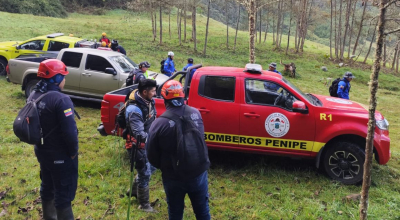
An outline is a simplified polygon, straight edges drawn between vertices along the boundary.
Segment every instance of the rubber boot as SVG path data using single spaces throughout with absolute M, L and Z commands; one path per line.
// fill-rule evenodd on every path
M 74 217 L 72 209 L 72 207 L 70 206 L 67 207 L 62 209 L 57 209 L 57 220 L 75 220 Z
M 137 197 L 137 187 L 138 189 L 137 174 L 134 180 L 134 182 L 131 189 L 132 191 L 132 197 L 138 198 Z M 126 194 L 129 198 L 130 189 L 128 189 L 126 193 Z
M 42 200 L 42 204 L 43 218 L 45 220 L 57 220 L 57 214 L 56 209 L 54 205 L 54 200 L 46 201 Z
M 147 188 L 138 188 L 138 195 L 137 199 L 138 199 L 140 205 L 139 205 L 138 209 L 139 209 L 146 212 L 155 212 L 153 208 L 151 206 L 149 202 L 149 187 L 145 187 Z

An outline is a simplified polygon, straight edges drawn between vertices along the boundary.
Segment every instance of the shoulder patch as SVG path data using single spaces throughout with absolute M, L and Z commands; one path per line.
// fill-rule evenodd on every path
M 65 117 L 68 117 L 72 115 L 73 113 L 71 109 L 71 108 L 64 110 Z

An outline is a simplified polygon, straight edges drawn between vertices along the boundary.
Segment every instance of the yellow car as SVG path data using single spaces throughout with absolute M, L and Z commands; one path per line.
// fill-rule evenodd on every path
M 87 46 L 88 41 L 80 38 L 75 37 L 65 36 L 61 33 L 56 33 L 45 36 L 41 36 L 34 38 L 21 42 L 14 41 L 4 42 L 0 42 L 0 75 L 6 75 L 6 67 L 10 59 L 16 58 L 22 55 L 44 53 L 48 52 L 50 53 L 59 51 L 64 48 L 72 48 L 76 47 Z

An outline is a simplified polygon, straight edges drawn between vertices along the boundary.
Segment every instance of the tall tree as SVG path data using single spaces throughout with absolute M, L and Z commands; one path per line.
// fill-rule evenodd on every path
M 228 0 L 225 0 L 226 16 L 226 47 L 228 50 L 229 46 L 229 30 L 228 32 L 229 28 L 229 18 L 228 14 L 229 16 L 228 9 Z
M 186 27 L 187 23 L 187 5 L 186 1 L 188 0 L 184 0 L 184 41 L 186 44 L 187 36 L 187 31 Z
M 159 44 L 162 45 L 162 41 L 163 43 L 162 38 L 162 3 L 160 0 L 159 5 L 159 15 L 160 31 Z
M 343 42 L 341 48 L 340 59 L 343 60 L 344 56 L 345 47 L 347 35 L 349 30 L 350 19 L 351 11 L 351 0 L 348 0 L 347 3 L 346 8 L 346 12 L 345 17 L 346 17 L 344 34 L 343 38 Z
M 266 11 L 267 16 L 266 14 L 266 23 L 264 37 L 264 41 L 263 41 L 265 44 L 267 37 L 267 35 L 269 27 L 269 21 L 268 17 L 269 13 L 268 15 L 268 8 Z
M 234 47 L 233 49 L 235 52 L 237 40 L 237 36 L 239 27 L 240 17 L 240 9 L 241 7 L 239 3 L 238 8 L 238 12 L 237 19 L 236 30 L 235 34 Z
M 360 23 L 357 36 L 356 39 L 353 49 L 352 54 L 355 54 L 359 41 L 359 39 L 361 35 L 363 24 L 363 22 L 365 18 L 365 13 L 367 5 L 367 1 L 363 1 L 363 11 L 361 17 Z
M 350 31 L 349 36 L 348 49 L 347 54 L 347 58 L 350 58 L 351 40 L 352 42 L 353 31 L 355 16 L 356 7 L 357 3 L 357 0 L 355 0 L 354 4 L 352 5 L 354 5 L 352 11 L 352 18 L 351 25 L 349 31 Z
M 378 89 L 378 80 L 381 64 L 382 56 L 381 58 L 384 37 L 385 21 L 386 8 L 385 6 L 388 0 L 380 0 L 379 6 L 380 10 L 377 30 L 378 34 L 376 42 L 377 46 L 375 53 L 375 58 L 369 84 L 370 93 L 369 104 L 369 113 L 368 130 L 367 134 L 365 151 L 366 155 L 365 159 L 364 168 L 363 181 L 361 195 L 360 206 L 359 210 L 360 214 L 360 220 L 364 220 L 367 219 L 368 211 L 369 191 L 371 183 L 371 174 L 373 155 L 373 145 L 375 126 L 376 123 L 375 114 L 377 104 L 377 100 L 376 96 Z
M 192 9 L 192 37 L 194 44 L 194 51 L 197 52 L 197 39 L 196 22 L 196 6 L 197 0 L 193 0 Z
M 377 30 L 376 27 L 377 24 L 375 24 L 375 26 L 372 38 L 370 44 L 368 51 L 363 62 L 365 64 L 371 51 L 374 40 L 375 42 L 376 30 Z
M 206 55 L 207 42 L 208 36 L 209 21 L 210 13 L 211 0 L 209 0 L 208 3 L 207 16 L 206 31 L 205 38 L 205 42 L 203 52 L 204 55 Z M 235 39 L 235 44 L 236 42 L 236 37 Z
M 330 48 L 330 59 L 332 59 L 332 32 L 333 26 L 332 28 L 333 22 L 333 0 L 330 0 L 330 6 L 331 4 L 330 10 L 331 14 L 330 15 L 331 19 L 330 20 L 330 46 L 329 44 Z
M 293 15 L 293 0 L 291 0 L 290 3 L 290 17 L 289 22 L 288 33 L 288 37 L 286 51 L 285 53 L 287 56 L 289 47 L 290 42 L 291 26 Z

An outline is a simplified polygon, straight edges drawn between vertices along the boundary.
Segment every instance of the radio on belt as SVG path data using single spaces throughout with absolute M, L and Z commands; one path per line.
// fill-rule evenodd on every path
M 248 63 L 247 65 L 246 63 L 245 70 L 243 72 L 253 73 L 257 74 L 261 74 L 263 69 L 262 70 L 262 66 L 258 64 L 256 64 Z

